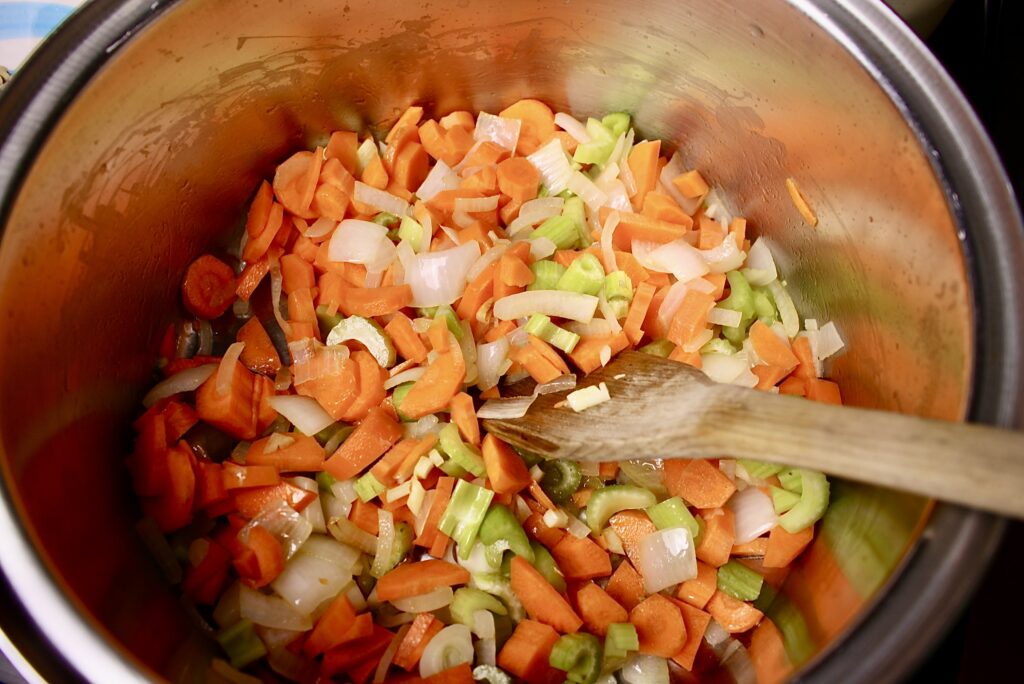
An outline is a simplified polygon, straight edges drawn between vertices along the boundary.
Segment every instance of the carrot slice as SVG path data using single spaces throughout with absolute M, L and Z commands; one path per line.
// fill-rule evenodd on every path
M 424 684 L 475 684 L 472 669 L 469 663 L 462 663 L 462 664 L 451 667 L 441 671 L 422 680 Z
M 517 119 L 521 121 L 521 130 L 515 152 L 522 157 L 531 154 L 553 137 L 555 133 L 554 113 L 546 104 L 534 99 L 521 99 L 500 112 L 499 116 L 511 119 Z
M 331 135 L 325 151 L 325 155 L 328 161 L 331 159 L 337 159 L 350 174 L 355 172 L 357 161 L 357 152 L 359 144 L 357 133 L 350 131 L 335 131 Z
M 356 499 L 349 515 L 349 520 L 364 531 L 375 536 L 379 535 L 379 513 L 380 507 L 371 502 L 364 502 L 360 499 Z
M 312 199 L 311 183 L 315 191 L 315 184 L 319 176 L 321 165 L 321 158 L 310 151 L 299 151 L 277 166 L 273 182 L 274 193 L 280 203 L 291 213 L 302 218 L 316 218 L 308 206 Z M 309 195 L 307 200 L 307 191 Z
M 401 403 L 402 413 L 412 418 L 418 418 L 440 411 L 449 405 L 454 395 L 460 391 L 465 374 L 465 365 L 459 350 L 453 349 L 440 355 L 427 367 L 427 371 L 416 381 Z
M 675 602 L 680 609 L 686 628 L 686 641 L 682 649 L 672 656 L 672 660 L 688 671 L 692 671 L 696 655 L 711 620 L 711 614 L 682 602 Z
M 729 509 L 715 509 L 701 513 L 705 523 L 704 529 L 699 538 L 696 550 L 696 554 L 699 560 L 717 568 L 728 562 L 735 538 L 734 527 L 734 513 Z
M 567 579 L 574 580 L 587 580 L 611 575 L 612 569 L 609 554 L 588 537 L 579 538 L 572 534 L 566 534 L 550 551 L 557 564 Z
M 814 527 L 810 526 L 797 533 L 789 533 L 778 525 L 769 532 L 767 548 L 764 555 L 763 565 L 768 568 L 782 568 L 787 566 L 800 555 L 813 539 L 814 535 Z
M 643 539 L 657 530 L 645 512 L 638 510 L 626 510 L 612 515 L 608 522 L 619 538 L 626 553 L 633 565 L 639 567 L 640 563 L 639 554 L 640 544 Z
M 603 589 L 592 582 L 588 582 L 575 592 L 575 602 L 578 612 L 586 627 L 587 631 L 602 637 L 606 636 L 608 625 L 615 623 L 623 623 L 628 621 L 628 612 Z
M 559 684 L 565 679 L 565 672 L 551 666 L 549 662 L 550 653 L 560 635 L 550 626 L 534 620 L 519 621 L 512 635 L 503 646 L 497 657 L 497 665 L 504 670 L 529 684 Z
M 298 433 L 291 433 L 283 436 L 276 432 L 279 438 L 267 437 L 253 442 L 246 454 L 246 464 L 251 465 L 271 465 L 283 472 L 301 472 L 322 470 L 325 457 L 324 450 L 314 438 Z M 277 447 L 274 451 L 267 451 L 273 438 L 280 443 L 280 436 L 292 442 Z
M 520 556 L 515 556 L 511 562 L 511 572 L 510 579 L 513 592 L 520 601 L 531 618 L 549 625 L 562 633 L 574 633 L 583 625 L 582 621 L 562 595 L 532 566 Z
M 269 336 L 257 317 L 253 317 L 240 328 L 236 336 L 236 340 L 245 344 L 240 357 L 241 362 L 251 371 L 268 375 L 274 375 L 280 370 L 281 366 L 280 358 Z
M 686 291 L 682 301 L 673 317 L 666 337 L 678 347 L 683 346 L 708 326 L 707 319 L 708 314 L 714 305 L 714 301 L 710 295 L 691 289 Z
M 211 255 L 204 254 L 191 263 L 182 282 L 182 296 L 186 308 L 197 317 L 211 320 L 220 317 L 232 304 L 236 296 L 235 292 L 237 285 L 234 272 L 227 264 Z
M 675 460 L 666 460 L 664 471 L 666 487 L 672 495 L 681 497 L 690 505 L 703 509 L 722 507 L 736 490 L 735 484 L 715 466 L 703 459 L 687 460 Z
M 675 596 L 686 603 L 702 610 L 717 589 L 717 568 L 698 560 L 697 565 L 698 573 L 696 578 L 680 583 Z
M 580 341 L 569 355 L 574 364 L 585 373 L 589 373 L 603 366 L 602 358 L 603 348 L 608 347 L 612 356 L 625 349 L 629 346 L 629 339 L 624 330 L 616 334 L 598 337 L 582 337 Z
M 670 658 L 681 650 L 686 642 L 686 626 L 679 607 L 669 599 L 659 594 L 654 594 L 641 602 L 630 611 L 629 620 L 636 628 L 639 639 L 639 653 Z
M 460 392 L 451 401 L 451 419 L 458 427 L 464 441 L 479 446 L 481 441 L 481 434 L 472 397 L 464 392 Z
M 748 603 L 735 598 L 721 591 L 716 591 L 707 604 L 706 610 L 725 630 L 731 633 L 741 633 L 750 630 L 761 620 L 763 613 Z
M 273 192 L 269 183 L 264 180 L 258 189 L 249 209 L 246 225 L 246 231 L 250 239 L 256 236 L 262 232 L 268 221 L 273 200 Z
M 511 197 L 513 201 L 522 203 L 536 198 L 540 183 L 540 174 L 536 167 L 526 159 L 522 157 L 515 157 L 499 163 L 496 168 L 497 180 L 498 187 L 502 193 Z
M 444 586 L 451 586 L 468 583 L 469 579 L 469 572 L 460 566 L 438 559 L 430 559 L 401 565 L 387 573 L 379 579 L 376 586 L 378 598 L 382 601 L 390 601 L 424 594 Z
M 692 218 L 687 214 L 683 210 L 673 198 L 660 192 L 652 191 L 645 196 L 641 213 L 651 218 L 687 226 L 692 225 Z
M 385 327 L 385 331 L 389 334 L 398 352 L 403 358 L 413 361 L 418 364 L 426 360 L 427 350 L 419 336 L 412 328 L 410 319 L 399 311 Z
M 626 251 L 631 250 L 632 240 L 638 240 L 662 244 L 682 238 L 693 224 L 686 225 L 653 219 L 642 214 L 619 211 L 620 221 L 613 234 L 613 246 L 618 249 Z M 603 207 L 599 214 L 602 225 L 606 222 L 608 217 L 613 209 L 609 207 Z
M 233 498 L 239 514 L 250 519 L 258 515 L 261 511 L 277 502 L 284 502 L 296 511 L 300 512 L 317 499 L 317 493 L 307 491 L 287 482 L 282 482 L 273 486 L 252 488 L 238 491 L 234 493 Z
M 487 434 L 482 441 L 482 454 L 491 489 L 500 494 L 514 494 L 529 486 L 532 480 L 524 462 L 512 448 L 502 441 L 492 435 Z
M 751 635 L 748 651 L 756 673 L 758 682 L 762 684 L 780 684 L 788 680 L 793 668 L 786 653 L 784 641 L 781 632 L 770 618 L 763 618 Z
M 236 559 L 234 564 L 239 573 L 242 583 L 253 588 L 259 588 L 270 584 L 284 569 L 284 554 L 280 543 L 267 529 L 259 525 L 255 525 L 249 532 L 247 541 L 241 543 L 243 548 L 240 556 Z
M 449 477 L 442 477 L 438 480 L 433 501 L 427 515 L 427 519 L 421 533 L 414 542 L 416 545 L 431 548 L 437 538 L 444 535 L 439 530 L 439 522 L 449 502 L 455 483 L 455 478 Z
M 351 623 L 356 620 L 356 613 L 344 592 L 340 594 L 330 604 L 327 609 L 317 622 L 313 630 L 303 645 L 303 650 L 308 657 L 313 657 L 348 640 L 347 633 L 355 626 Z
M 399 424 L 382 409 L 375 407 L 370 409 L 366 417 L 331 457 L 324 463 L 324 469 L 338 479 L 348 479 L 358 474 L 378 458 L 402 436 L 402 430 Z
M 281 257 L 280 266 L 282 277 L 282 288 L 285 293 L 289 294 L 296 290 L 305 288 L 310 289 L 314 287 L 316 283 L 312 264 L 296 254 L 286 254 Z
M 622 329 L 633 346 L 639 344 L 644 334 L 642 326 L 656 291 L 655 287 L 644 281 L 637 286 Z
M 842 401 L 839 387 L 835 382 L 816 378 L 812 378 L 805 381 L 807 398 L 816 401 L 838 405 L 842 405 Z
M 785 376 L 798 365 L 799 361 L 793 352 L 788 342 L 784 341 L 761 321 L 756 321 L 751 327 L 749 333 L 752 345 L 756 354 L 764 363 L 784 369 Z
M 268 403 L 274 391 L 273 381 L 264 376 L 253 374 L 237 360 L 232 367 L 229 389 L 222 394 L 216 386 L 220 372 L 216 372 L 196 391 L 196 410 L 200 418 L 239 439 L 253 439 L 260 435 L 276 417 L 276 412 Z
M 409 285 L 399 285 L 374 288 L 356 287 L 340 287 L 338 304 L 340 309 L 347 316 L 357 315 L 365 317 L 383 316 L 395 313 L 410 304 L 412 300 L 412 293 Z
M 645 593 L 642 578 L 629 561 L 623 561 L 616 569 L 606 586 L 607 593 L 627 610 L 631 610 L 643 600 Z
M 631 199 L 635 211 L 639 212 L 643 208 L 645 199 L 648 193 L 654 190 L 658 183 L 659 175 L 660 140 L 642 142 L 634 145 L 628 157 L 627 162 L 632 173 L 636 187 L 636 192 Z
M 359 391 L 354 400 L 340 415 L 340 420 L 347 422 L 355 422 L 364 419 L 367 415 L 371 408 L 378 406 L 386 399 L 386 392 L 383 385 L 387 373 L 379 366 L 376 360 L 368 351 L 360 350 L 351 353 L 350 359 L 354 362 L 357 373 Z
M 265 256 L 258 260 L 248 264 L 239 276 L 235 293 L 238 298 L 244 301 L 248 301 L 254 291 L 265 276 L 269 273 L 270 267 L 270 260 Z
M 431 613 L 421 613 L 417 614 L 405 636 L 400 644 L 393 660 L 393 664 L 406 670 L 410 671 L 417 666 L 427 645 L 434 636 L 446 626 Z
M 295 385 L 296 393 L 313 398 L 320 404 L 329 415 L 338 420 L 345 414 L 349 406 L 355 401 L 358 391 L 358 373 L 356 363 L 350 356 L 328 372 L 320 376 Z M 313 362 L 320 363 L 316 357 L 329 352 L 318 350 Z
M 550 550 L 560 542 L 566 534 L 563 530 L 556 528 L 549 527 L 543 520 L 542 513 L 535 512 L 525 519 L 523 523 L 524 529 L 529 537 L 538 542 Z

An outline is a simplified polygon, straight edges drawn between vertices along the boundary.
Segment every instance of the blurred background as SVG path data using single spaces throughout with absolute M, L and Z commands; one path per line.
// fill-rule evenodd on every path
M 1024 0 L 892 0 L 888 3 L 908 20 L 961 88 L 988 130 L 1008 172 L 1019 202 L 1024 205 L 1024 20 Z M 1020 678 L 1013 655 L 1023 632 L 1020 616 L 1024 616 L 1024 593 L 1016 589 L 1024 571 L 1024 522 L 1011 522 L 985 581 L 964 613 L 932 655 L 910 679 L 911 684 L 1002 681 Z M 14 72 L 36 45 L 84 0 L 51 0 L 47 2 L 0 2 L 0 65 Z M 21 679 L 0 655 L 0 684 L 14 684 Z M 0 605 L 9 605 L 9 597 L 0 597 Z M 6 80 L 7 71 L 0 71 L 0 80 Z

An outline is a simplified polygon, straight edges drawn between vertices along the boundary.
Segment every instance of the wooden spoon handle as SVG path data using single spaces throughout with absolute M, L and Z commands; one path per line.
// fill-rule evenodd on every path
M 713 453 L 764 460 L 821 470 L 845 478 L 916 493 L 993 512 L 1024 518 L 1024 433 L 976 425 L 919 418 L 906 415 L 830 405 L 733 388 L 720 388 L 728 391 L 704 419 L 700 442 Z

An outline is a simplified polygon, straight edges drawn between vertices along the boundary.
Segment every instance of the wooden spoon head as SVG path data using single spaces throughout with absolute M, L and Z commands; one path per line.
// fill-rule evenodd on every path
M 665 430 L 671 426 L 672 433 L 699 429 L 703 417 L 714 404 L 720 388 L 699 370 L 687 365 L 640 352 L 628 351 L 617 356 L 611 363 L 587 376 L 576 389 L 605 382 L 612 400 L 577 413 L 567 406 L 555 406 L 565 400 L 565 392 L 539 396 L 524 417 L 515 419 L 485 419 L 482 424 L 488 432 L 519 448 L 546 456 L 588 461 L 656 458 L 665 454 L 651 453 L 645 445 L 659 443 Z

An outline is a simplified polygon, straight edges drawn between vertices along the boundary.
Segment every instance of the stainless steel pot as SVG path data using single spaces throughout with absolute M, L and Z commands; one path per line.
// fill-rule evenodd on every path
M 679 142 L 686 157 L 729 193 L 737 210 L 776 245 L 782 268 L 806 316 L 837 321 L 851 349 L 833 369 L 850 403 L 925 415 L 1019 425 L 1022 418 L 1022 238 L 1020 217 L 990 144 L 963 99 L 918 41 L 881 4 L 868 0 L 654 0 L 636 5 L 613 1 L 425 0 L 421 2 L 222 0 L 93 0 L 31 60 L 0 101 L 0 199 L 5 225 L 0 251 L 0 466 L 0 566 L 18 601 L 0 611 L 0 622 L 30 665 L 50 682 L 77 677 L 99 682 L 202 678 L 203 639 L 151 565 L 132 530 L 136 510 L 123 469 L 131 418 L 147 382 L 159 334 L 177 307 L 177 282 L 190 259 L 231 232 L 259 178 L 290 150 L 312 144 L 335 127 L 383 131 L 410 102 L 424 103 L 433 113 L 463 108 L 493 110 L 521 96 L 535 96 L 580 115 L 631 110 L 643 135 Z M 789 662 L 799 678 L 822 682 L 877 682 L 897 679 L 920 658 L 964 605 L 1000 535 L 1000 523 L 991 517 L 889 491 L 836 483 L 833 505 L 815 542 L 768 612 L 783 627 Z M 782 185 L 792 175 L 821 217 L 816 230 L 802 224 Z

